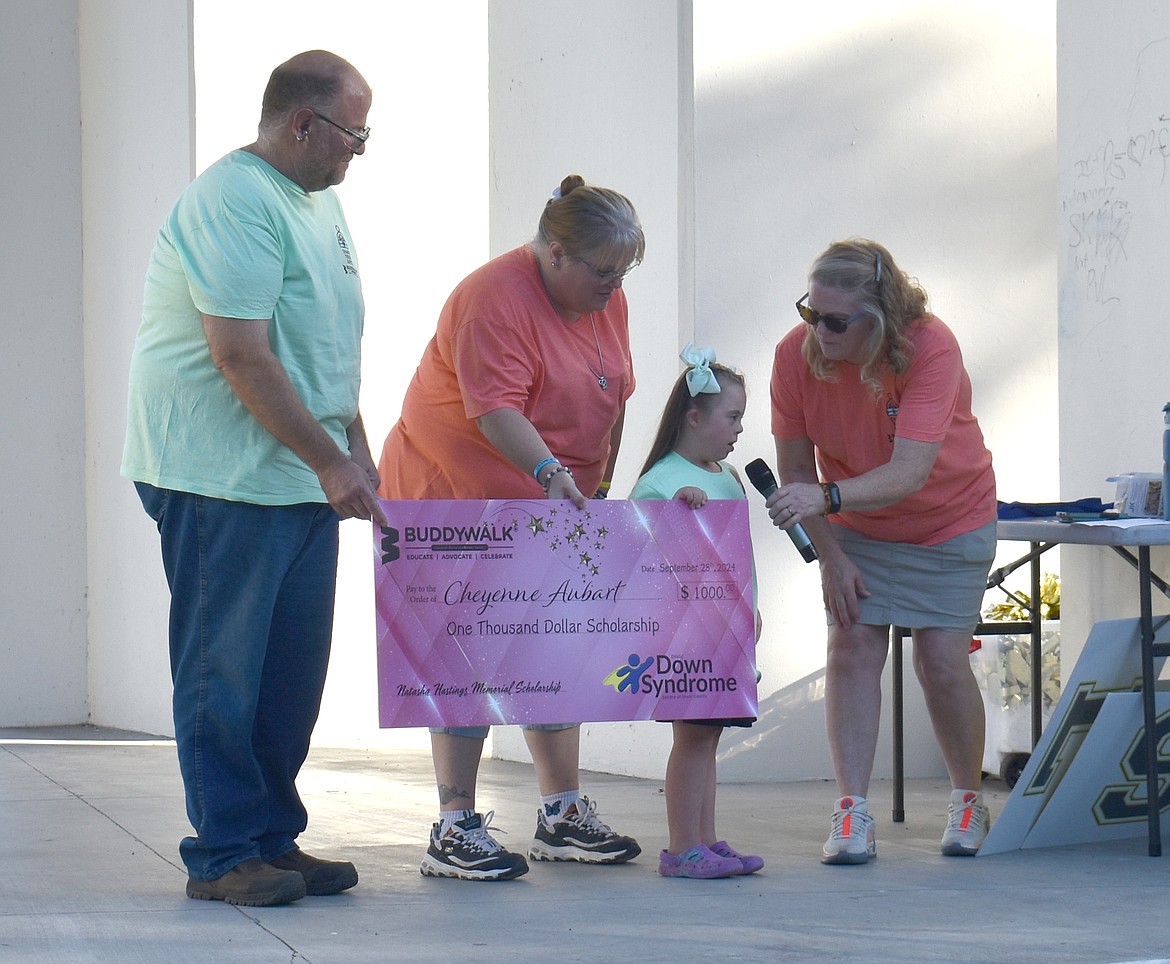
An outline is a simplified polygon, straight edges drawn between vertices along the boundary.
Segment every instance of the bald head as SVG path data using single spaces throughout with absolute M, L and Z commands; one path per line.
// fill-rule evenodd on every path
M 262 136 L 281 127 L 293 112 L 304 107 L 328 113 L 345 91 L 368 94 L 369 86 L 355 68 L 342 57 L 325 50 L 313 50 L 299 53 L 276 68 L 272 73 L 264 93 L 259 128 Z

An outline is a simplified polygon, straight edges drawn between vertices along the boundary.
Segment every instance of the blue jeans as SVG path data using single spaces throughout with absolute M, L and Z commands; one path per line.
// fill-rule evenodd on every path
M 188 816 L 197 835 L 182 840 L 179 851 L 192 879 L 213 880 L 252 856 L 268 861 L 290 851 L 307 824 L 307 813 L 294 786 L 319 712 L 331 642 L 338 550 L 338 516 L 326 502 L 274 507 L 228 501 L 135 483 L 146 511 L 159 527 L 165 573 L 171 590 L 170 645 L 175 730 Z

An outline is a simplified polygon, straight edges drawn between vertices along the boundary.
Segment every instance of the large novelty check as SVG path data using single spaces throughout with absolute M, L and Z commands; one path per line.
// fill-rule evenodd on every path
M 383 501 L 389 525 L 374 528 L 380 723 L 381 727 L 754 717 L 757 713 L 751 552 L 747 501 L 712 501 L 697 511 L 678 501 L 592 501 L 581 511 L 568 502 L 539 500 Z

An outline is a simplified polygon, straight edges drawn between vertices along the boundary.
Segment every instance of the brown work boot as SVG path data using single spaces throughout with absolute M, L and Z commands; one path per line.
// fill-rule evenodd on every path
M 284 871 L 296 871 L 302 875 L 308 895 L 318 896 L 335 894 L 353 887 L 358 883 L 358 875 L 353 863 L 342 861 L 329 861 L 312 856 L 299 849 L 294 849 L 270 861 L 270 865 Z
M 248 858 L 218 878 L 208 881 L 189 879 L 186 888 L 187 897 L 204 900 L 221 900 L 232 905 L 257 906 L 269 906 L 287 904 L 304 897 L 307 891 L 305 879 L 298 873 L 277 868 L 256 858 Z

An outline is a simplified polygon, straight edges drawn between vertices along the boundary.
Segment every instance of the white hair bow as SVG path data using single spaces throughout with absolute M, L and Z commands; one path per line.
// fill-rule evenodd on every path
M 686 374 L 686 380 L 690 394 L 692 398 L 701 393 L 720 393 L 721 389 L 715 374 L 709 366 L 715 362 L 715 354 L 712 348 L 697 348 L 689 342 L 680 354 L 680 358 L 690 366 L 690 370 Z

